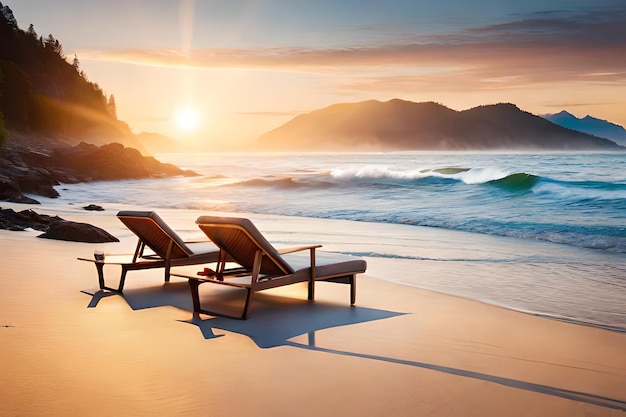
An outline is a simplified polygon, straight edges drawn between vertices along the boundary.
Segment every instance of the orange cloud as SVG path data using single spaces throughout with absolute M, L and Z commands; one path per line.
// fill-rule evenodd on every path
M 516 17 L 508 22 L 445 33 L 407 36 L 400 27 L 358 28 L 368 33 L 375 29 L 393 36 L 370 44 L 327 48 L 309 46 L 205 49 L 175 49 L 167 48 L 84 51 L 78 52 L 81 61 L 92 60 L 116 62 L 170 68 L 189 68 L 203 70 L 239 69 L 257 71 L 305 73 L 309 81 L 316 77 L 315 92 L 327 95 L 315 103 L 331 102 L 339 96 L 346 96 L 348 100 L 399 97 L 418 100 L 438 100 L 458 108 L 501 100 L 528 103 L 533 111 L 539 111 L 557 101 L 589 102 L 587 107 L 595 105 L 609 118 L 619 121 L 621 117 L 618 111 L 626 86 L 626 22 L 626 5 L 619 10 L 597 10 L 593 12 L 573 14 L 557 11 Z M 272 112 L 259 112 L 255 115 L 278 116 Z
M 241 49 L 140 49 L 108 51 L 80 51 L 81 59 L 122 62 L 141 65 L 206 69 L 220 69 L 233 68 L 282 71 L 337 72 L 353 72 L 357 69 L 368 76 L 377 75 L 377 79 L 388 82 L 395 77 L 386 75 L 390 68 L 395 69 L 397 83 L 420 80 L 439 81 L 443 78 L 473 79 L 487 89 L 496 82 L 500 87 L 522 83 L 557 82 L 561 80 L 626 84 L 626 30 L 626 10 L 572 16 L 561 16 L 557 13 L 537 15 L 505 24 L 470 29 L 445 35 L 423 36 L 375 45 L 326 49 L 305 47 Z

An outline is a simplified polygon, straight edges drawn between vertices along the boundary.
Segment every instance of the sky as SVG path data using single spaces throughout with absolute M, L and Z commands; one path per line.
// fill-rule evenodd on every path
M 89 80 L 98 84 L 107 95 L 114 95 L 119 119 L 125 121 L 135 133 L 146 132 L 162 134 L 189 144 L 218 149 L 224 146 L 245 149 L 246 143 L 302 114 L 338 103 L 399 98 L 416 102 L 433 101 L 459 111 L 482 105 L 511 102 L 523 110 L 539 115 L 566 110 L 580 118 L 588 115 L 626 126 L 626 0 L 436 0 L 97 0 L 5 0 L 24 31 L 32 23 L 37 34 L 44 37 L 51 34 L 60 41 L 70 62 L 76 55 Z

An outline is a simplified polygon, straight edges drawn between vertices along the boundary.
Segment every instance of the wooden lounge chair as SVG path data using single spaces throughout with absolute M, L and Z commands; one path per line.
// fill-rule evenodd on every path
M 219 316 L 225 315 L 200 308 L 199 284 L 207 282 L 247 289 L 247 295 L 241 316 L 231 318 L 246 319 L 253 296 L 255 292 L 300 282 L 308 282 L 308 300 L 314 300 L 315 280 L 350 283 L 350 303 L 354 305 L 356 296 L 356 274 L 365 272 L 367 264 L 364 260 L 345 255 L 316 251 L 321 245 L 304 246 L 280 250 L 276 250 L 264 237 L 249 219 L 207 216 L 201 216 L 196 221 L 200 228 L 220 249 L 220 255 L 215 271 L 204 276 L 194 276 L 178 275 L 189 279 L 193 302 L 194 315 L 205 314 Z M 237 265 L 233 268 L 227 270 L 226 265 L 230 257 Z
M 219 250 L 214 244 L 208 241 L 198 242 L 184 242 L 161 218 L 155 211 L 120 211 L 117 216 L 121 222 L 139 238 L 134 255 L 108 255 L 102 260 L 77 258 L 81 260 L 94 262 L 97 269 L 100 289 L 104 289 L 121 293 L 124 286 L 127 271 L 157 268 L 164 268 L 164 278 L 167 283 L 170 279 L 171 266 L 196 265 L 209 263 L 218 261 Z M 104 265 L 121 265 L 121 274 L 118 287 L 114 288 L 106 286 L 104 278 Z M 154 253 L 144 253 L 147 246 Z

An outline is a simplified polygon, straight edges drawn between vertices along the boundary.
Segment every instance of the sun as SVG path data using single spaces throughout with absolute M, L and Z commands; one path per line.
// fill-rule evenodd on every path
M 174 121 L 178 128 L 186 132 L 192 132 L 197 131 L 200 126 L 202 122 L 202 116 L 200 111 L 196 108 L 195 108 L 189 106 L 178 109 L 174 115 Z

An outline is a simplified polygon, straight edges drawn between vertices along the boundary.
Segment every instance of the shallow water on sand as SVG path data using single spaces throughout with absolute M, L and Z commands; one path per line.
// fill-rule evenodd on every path
M 626 333 L 626 260 L 619 254 L 544 242 L 404 225 L 387 225 L 352 222 L 343 222 L 330 229 L 314 231 L 316 221 L 312 219 L 309 234 L 325 244 L 323 249 L 363 256 L 368 260 L 368 274 L 382 279 L 459 296 L 530 313 L 581 324 L 591 325 Z M 265 225 L 277 242 L 291 245 L 292 235 L 282 232 L 288 225 L 273 223 Z
M 99 203 L 108 206 L 125 204 L 152 210 L 172 209 L 250 213 L 287 216 L 284 221 L 268 222 L 260 229 L 269 234 L 276 245 L 301 243 L 303 238 L 324 243 L 325 249 L 367 257 L 369 274 L 385 279 L 479 300 L 519 310 L 626 331 L 626 153 L 604 154 L 479 154 L 411 153 L 407 154 L 249 154 L 163 155 L 158 158 L 202 174 L 196 177 L 65 185 L 58 187 L 61 197 L 45 204 L 76 205 Z

